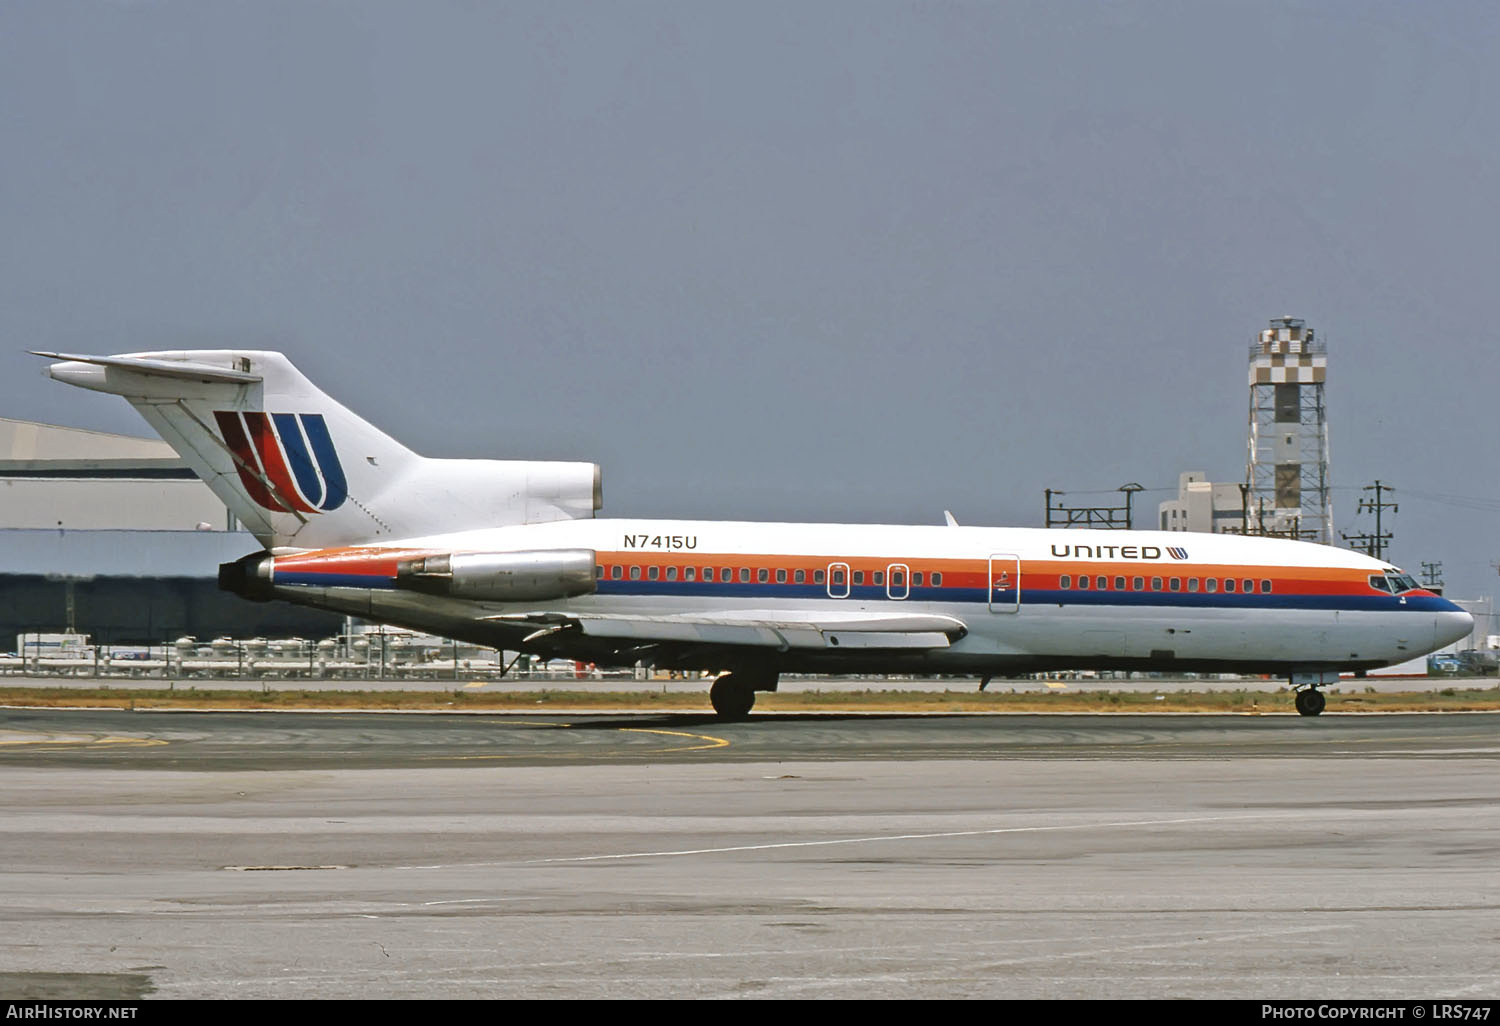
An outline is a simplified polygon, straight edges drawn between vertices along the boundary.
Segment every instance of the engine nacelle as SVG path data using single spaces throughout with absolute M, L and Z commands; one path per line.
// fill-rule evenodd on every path
M 249 555 L 230 563 L 220 564 L 218 572 L 218 588 L 253 601 L 266 602 L 275 597 L 271 580 L 274 561 L 267 553 L 260 552 Z
M 591 594 L 596 590 L 594 550 L 562 549 L 508 552 L 455 553 L 417 558 L 401 562 L 397 569 L 396 583 L 398 587 L 457 598 L 503 602 L 520 602 L 562 599 Z

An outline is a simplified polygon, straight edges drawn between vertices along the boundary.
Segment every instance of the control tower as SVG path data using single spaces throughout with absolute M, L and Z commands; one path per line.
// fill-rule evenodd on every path
M 1248 532 L 1309 540 L 1329 544 L 1333 541 L 1325 390 L 1327 367 L 1326 348 L 1300 318 L 1282 317 L 1273 319 L 1249 349 L 1249 424 L 1246 478 L 1246 515 Z

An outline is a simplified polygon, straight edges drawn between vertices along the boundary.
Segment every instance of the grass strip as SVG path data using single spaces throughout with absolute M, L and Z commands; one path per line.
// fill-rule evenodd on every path
M 240 710 L 249 709 L 326 709 L 384 711 L 533 711 L 546 707 L 606 711 L 631 709 L 708 710 L 706 687 L 703 694 L 545 689 L 523 692 L 487 692 L 458 688 L 451 691 L 239 690 L 0 687 L 0 705 L 40 708 L 101 707 L 139 710 L 160 709 Z M 997 689 L 981 693 L 972 689 L 936 692 L 879 690 L 805 691 L 757 695 L 756 711 L 965 712 L 1277 713 L 1294 711 L 1292 692 L 1284 690 L 1138 691 L 1013 692 Z M 1472 688 L 1457 687 L 1419 692 L 1327 691 L 1327 712 L 1500 711 L 1500 687 Z

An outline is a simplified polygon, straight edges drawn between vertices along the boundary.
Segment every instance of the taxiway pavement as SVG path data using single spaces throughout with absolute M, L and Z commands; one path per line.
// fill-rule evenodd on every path
M 0 988 L 14 998 L 61 986 L 79 997 L 968 997 L 1495 998 L 1500 990 L 1495 948 L 1500 895 L 1500 715 L 1212 716 L 759 717 L 731 726 L 692 716 L 566 717 L 0 710 Z

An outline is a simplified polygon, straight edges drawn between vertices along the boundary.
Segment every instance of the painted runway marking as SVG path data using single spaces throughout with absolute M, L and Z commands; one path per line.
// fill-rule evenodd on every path
M 1123 821 L 1061 825 L 1009 827 L 975 830 L 883 835 L 813 841 L 780 842 L 761 844 L 695 849 L 626 853 L 530 860 L 532 864 L 547 863 L 567 863 L 739 852 L 841 845 L 895 841 L 987 836 L 1006 834 L 1072 831 L 1091 829 L 1111 829 L 1148 826 L 1162 826 L 1224 822 L 1247 822 L 1276 817 L 1256 815 L 1252 816 L 1225 816 Z
M 170 743 L 163 739 L 107 736 L 105 737 L 80 737 L 50 738 L 32 737 L 0 740 L 0 746 L 14 747 L 47 745 L 54 746 L 82 746 L 105 745 L 146 746 L 160 746 Z
M 656 734 L 702 740 L 711 743 L 691 746 L 661 749 L 656 751 L 671 752 L 691 751 L 727 747 L 731 744 L 727 739 L 705 735 L 683 732 L 641 728 L 620 728 L 622 732 Z
M 694 733 L 647 728 L 616 728 L 621 733 L 639 733 L 679 737 L 706 742 L 702 744 L 642 750 L 641 754 L 659 754 L 707 750 L 727 747 L 732 743 L 727 739 Z M 457 761 L 488 761 L 512 759 L 522 757 L 577 758 L 579 753 L 570 751 L 557 753 L 535 752 L 451 757 Z M 525 726 L 548 727 L 563 729 L 571 728 L 574 724 L 528 721 L 502 723 L 507 726 Z M 614 752 L 582 753 L 610 755 Z M 448 762 L 449 757 L 434 757 Z

